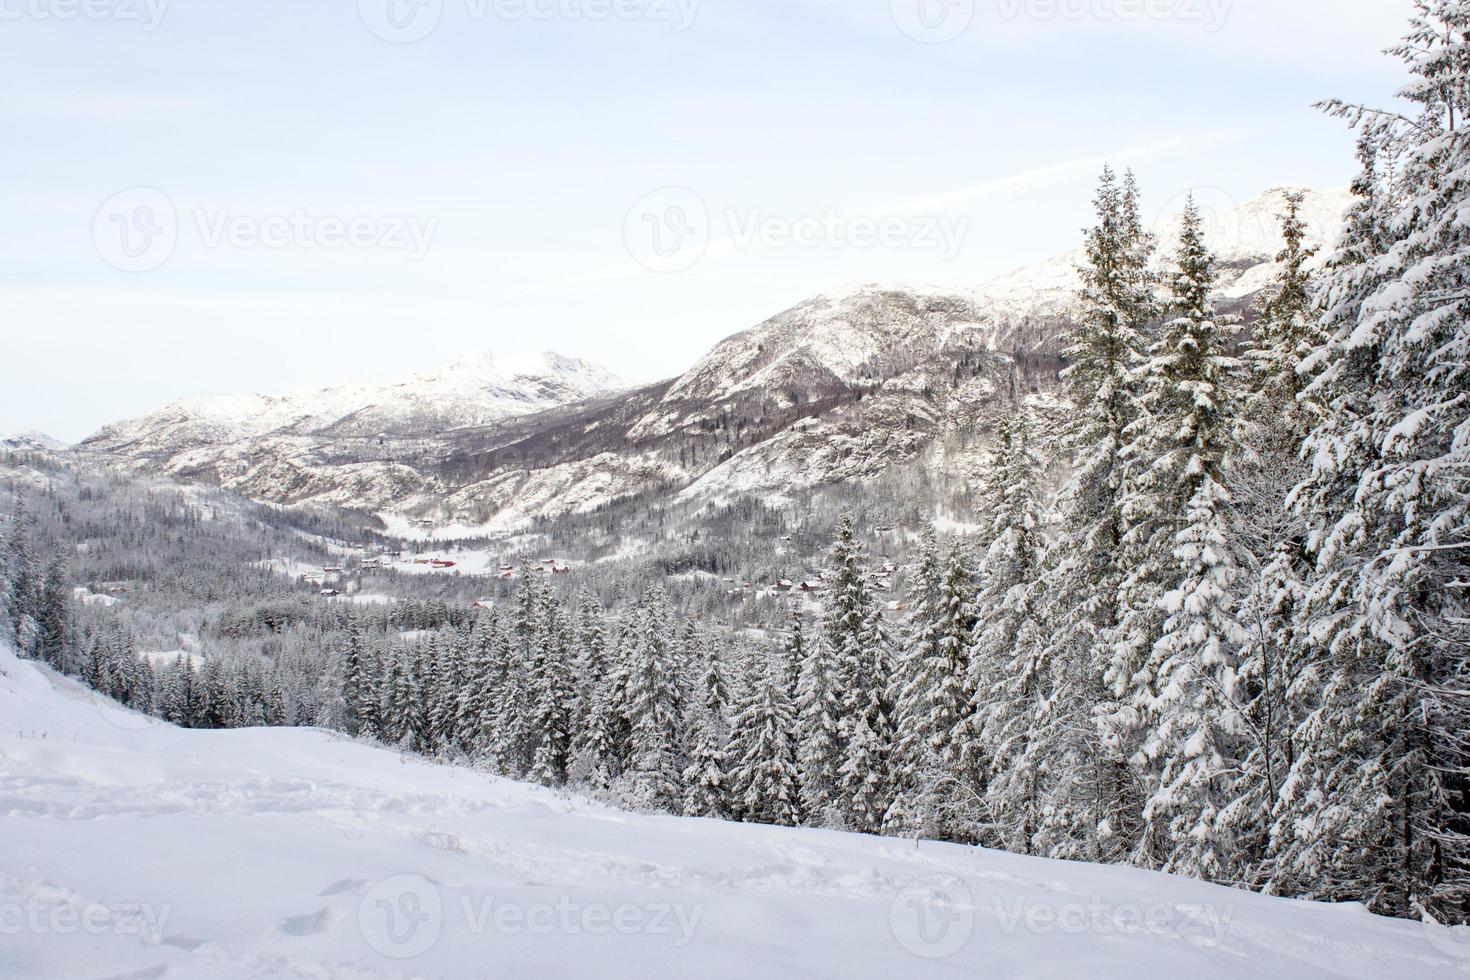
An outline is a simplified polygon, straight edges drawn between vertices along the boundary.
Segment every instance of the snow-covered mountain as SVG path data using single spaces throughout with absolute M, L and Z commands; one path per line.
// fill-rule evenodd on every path
M 58 452 L 67 449 L 67 444 L 44 433 L 36 431 L 23 431 L 0 436 L 0 451 L 21 452 Z
M 1219 262 L 1219 295 L 1226 300 L 1239 300 L 1254 294 L 1266 285 L 1275 269 L 1274 259 L 1283 245 L 1280 229 L 1288 192 L 1304 193 L 1301 215 L 1307 229 L 1308 240 L 1318 246 L 1317 265 L 1323 263 L 1340 235 L 1342 219 L 1352 199 L 1348 189 L 1322 191 L 1300 186 L 1276 188 L 1238 207 L 1221 210 L 1202 207 L 1206 243 Z M 1073 304 L 1081 283 L 1078 270 L 1085 262 L 1085 253 L 1081 246 L 1038 265 L 1014 270 L 985 283 L 972 292 L 973 298 L 1001 315 L 1016 316 L 1065 313 Z M 1182 223 L 1182 211 L 1168 215 L 1149 228 L 1156 240 L 1155 266 L 1164 269 L 1172 258 Z
M 311 501 L 396 515 L 439 525 L 490 526 L 591 508 L 650 491 L 714 501 L 751 493 L 775 498 L 794 489 L 871 478 L 898 464 L 922 463 L 962 477 L 974 470 L 1000 389 L 1017 365 L 1028 397 L 1043 415 L 1064 413 L 1056 382 L 1079 282 L 1080 249 L 966 290 L 867 283 L 818 295 L 716 346 L 683 376 L 660 384 L 620 391 L 618 381 L 587 365 L 554 357 L 525 369 L 477 358 L 396 386 L 330 389 L 302 396 L 190 401 L 102 431 L 82 448 L 122 455 L 140 466 L 224 486 L 247 496 L 282 503 Z M 1245 311 L 1274 271 L 1286 191 L 1283 187 L 1237 208 L 1208 214 L 1208 241 L 1220 259 L 1222 304 Z M 1307 192 L 1304 214 L 1321 262 L 1336 237 L 1348 199 L 1346 192 Z M 1169 261 L 1179 222 L 1173 215 L 1156 226 L 1161 264 Z
M 130 454 L 163 454 L 205 446 L 276 437 L 413 437 L 435 429 L 484 425 L 492 421 L 535 412 L 625 388 L 629 385 L 597 365 L 549 352 L 516 358 L 473 353 L 443 368 L 385 384 L 342 385 L 281 395 L 203 396 L 184 399 L 146 416 L 106 427 L 83 443 L 85 449 Z
M 1362 907 L 1285 900 L 1140 870 L 1045 860 L 957 845 L 621 812 L 577 797 L 409 757 L 315 729 L 184 730 L 133 712 L 35 663 L 21 660 L 0 640 L 0 905 L 6 912 L 0 977 L 408 978 L 555 977 L 1130 977 L 1134 976 L 1427 978 L 1464 975 L 1463 930 L 1370 916 Z

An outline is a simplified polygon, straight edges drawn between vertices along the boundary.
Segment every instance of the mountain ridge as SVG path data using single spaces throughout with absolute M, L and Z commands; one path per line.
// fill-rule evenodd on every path
M 443 526 L 503 526 L 597 507 L 651 491 L 714 502 L 747 493 L 777 498 L 793 489 L 869 478 L 929 454 L 957 473 L 978 467 L 976 439 L 990 429 L 1001 384 L 1018 367 L 1034 408 L 1053 417 L 1064 412 L 1057 381 L 1083 252 L 1076 248 L 1041 264 L 963 289 L 877 282 L 821 293 L 720 342 L 679 378 L 635 388 L 582 361 L 543 354 L 541 364 L 566 383 L 539 389 L 534 382 L 490 406 L 418 411 L 412 396 L 391 411 L 349 387 L 315 390 L 341 412 L 299 413 L 300 405 L 270 405 L 255 429 L 230 429 L 187 401 L 106 429 L 81 446 L 123 458 L 129 465 L 214 484 L 274 504 L 322 503 Z M 1207 216 L 1207 242 L 1219 257 L 1221 307 L 1249 312 L 1252 297 L 1269 282 L 1280 245 L 1279 216 L 1290 188 L 1277 188 L 1235 209 Z M 1324 262 L 1349 199 L 1345 192 L 1305 190 L 1308 234 Z M 439 372 L 409 382 L 477 391 L 487 368 L 472 355 Z M 1171 216 L 1155 226 L 1161 266 L 1171 254 Z

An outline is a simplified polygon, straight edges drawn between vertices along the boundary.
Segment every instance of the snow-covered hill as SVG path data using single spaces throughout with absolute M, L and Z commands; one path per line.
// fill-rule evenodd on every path
M 193 400 L 105 430 L 82 447 L 122 455 L 135 464 L 278 503 L 315 502 L 371 511 L 443 527 L 506 527 L 534 518 L 590 509 L 652 491 L 712 502 L 750 493 L 776 498 L 796 489 L 872 478 L 899 463 L 942 467 L 950 477 L 972 476 L 1001 391 L 1015 363 L 1036 409 L 1056 416 L 1066 411 L 1056 391 L 1062 346 L 1074 308 L 1083 253 L 1077 250 L 967 290 L 869 283 L 823 293 L 717 345 L 684 375 L 663 384 L 611 393 L 618 383 L 586 365 L 557 358 L 519 371 L 477 359 L 396 387 L 335 389 L 284 399 Z M 1281 243 L 1279 225 L 1287 189 L 1276 189 L 1240 207 L 1206 210 L 1209 243 L 1220 258 L 1222 300 L 1240 309 L 1269 281 Z M 1347 194 L 1307 191 L 1304 212 L 1310 239 L 1325 254 L 1337 234 Z M 1172 215 L 1155 226 L 1161 264 L 1170 257 L 1179 219 Z
M 0 436 L 0 451 L 23 452 L 58 452 L 68 448 L 65 443 L 44 433 L 33 431 L 23 431 Z
M 207 978 L 702 977 L 1083 977 L 1436 978 L 1470 974 L 1470 938 L 1454 930 L 1374 917 L 1357 906 L 1329 906 L 1275 899 L 1142 871 L 1053 862 L 963 847 L 625 813 L 462 769 L 429 765 L 315 730 L 184 731 L 132 713 L 0 648 L 0 977 L 30 980 L 64 977 Z
M 438 429 L 481 425 L 504 418 L 532 413 L 629 387 L 627 383 L 592 363 L 551 353 L 500 358 L 489 354 L 471 354 L 441 369 L 385 384 L 345 385 L 281 395 L 202 396 L 185 399 L 146 416 L 107 427 L 84 442 L 82 447 L 97 451 L 159 455 L 194 448 L 275 437 L 409 437 L 433 434 Z

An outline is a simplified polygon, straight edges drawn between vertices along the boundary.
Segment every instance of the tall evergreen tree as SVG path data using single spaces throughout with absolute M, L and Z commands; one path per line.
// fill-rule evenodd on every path
M 682 775 L 684 770 L 681 656 L 673 637 L 667 606 L 667 596 L 660 588 L 644 596 L 631 640 L 628 689 L 631 727 L 631 775 L 636 799 L 645 806 L 671 810 L 682 798 Z
M 795 827 L 800 818 L 800 790 L 796 746 L 791 737 L 795 724 L 795 716 L 788 692 L 785 665 L 780 659 L 765 657 L 751 665 L 733 723 L 731 792 L 744 821 Z
M 1230 826 L 1245 869 L 1238 880 L 1261 881 L 1272 813 L 1293 757 L 1293 733 L 1305 718 L 1290 695 L 1293 679 L 1301 673 L 1295 624 L 1311 568 L 1305 520 L 1285 504 L 1290 490 L 1308 475 L 1300 448 L 1312 425 L 1308 405 L 1300 397 L 1308 379 L 1307 362 L 1325 342 L 1313 294 L 1315 287 L 1308 265 L 1316 251 L 1305 244 L 1307 230 L 1301 214 L 1303 192 L 1287 192 L 1282 223 L 1283 248 L 1277 256 L 1278 272 L 1258 304 L 1258 317 L 1245 353 L 1250 372 L 1240 451 L 1232 468 L 1233 518 L 1230 525 L 1231 547 L 1250 571 L 1249 584 L 1238 616 L 1246 638 L 1240 653 L 1238 698 L 1250 745 L 1222 819 Z
M 1142 748 L 1151 795 L 1146 805 L 1138 858 L 1144 863 L 1195 876 L 1218 879 L 1232 873 L 1233 842 L 1220 817 L 1241 750 L 1241 720 L 1236 709 L 1238 653 L 1245 636 L 1236 618 L 1236 586 L 1239 574 L 1226 540 L 1230 501 L 1224 469 L 1231 446 L 1231 380 L 1238 363 L 1224 352 L 1235 325 L 1215 312 L 1212 295 L 1216 279 L 1214 259 L 1203 242 L 1203 222 L 1191 198 L 1184 213 L 1175 270 L 1170 277 L 1170 308 L 1145 370 L 1144 402 L 1152 429 L 1138 437 L 1139 457 L 1153 459 L 1147 484 L 1149 547 L 1157 549 L 1152 587 L 1137 593 L 1156 607 L 1130 609 L 1131 621 L 1144 638 L 1158 633 L 1135 681 L 1150 731 Z
M 1320 652 L 1321 692 L 1297 739 L 1299 749 L 1277 822 L 1278 883 L 1291 877 L 1312 882 L 1312 894 L 1357 897 L 1381 911 L 1455 919 L 1470 905 L 1470 762 L 1463 734 L 1470 726 L 1465 583 L 1470 566 L 1470 234 L 1462 218 L 1470 199 L 1470 146 L 1463 121 L 1470 106 L 1470 7 L 1459 0 L 1418 0 L 1409 33 L 1396 51 L 1412 75 L 1403 95 L 1418 107 L 1408 120 L 1333 103 L 1328 108 L 1362 125 L 1367 143 L 1387 153 L 1359 182 L 1359 203 L 1329 274 L 1325 305 L 1331 341 L 1307 396 L 1323 415 L 1307 442 L 1313 472 L 1294 497 L 1310 525 L 1309 545 L 1318 565 L 1300 618 Z
M 1124 454 L 1140 415 L 1137 376 L 1147 356 L 1156 308 L 1156 276 L 1149 270 L 1155 244 L 1142 225 L 1139 190 L 1130 171 L 1120 186 L 1114 172 L 1105 167 L 1095 201 L 1097 224 L 1087 232 L 1078 322 L 1070 335 L 1063 381 L 1074 408 L 1063 437 L 1073 459 L 1073 477 L 1062 493 L 1060 537 L 1048 560 L 1050 647 L 1047 655 L 1056 672 L 1048 717 L 1056 752 L 1068 760 L 1049 784 L 1052 820 L 1048 846 L 1060 856 L 1117 861 L 1129 852 L 1135 839 L 1142 794 L 1128 760 L 1136 751 L 1140 728 L 1129 694 L 1131 650 L 1119 646 L 1123 594 L 1135 553 L 1126 547 L 1130 521 L 1125 511 L 1131 463 Z
M 706 647 L 699 656 L 704 665 L 700 682 L 701 699 L 694 709 L 690 725 L 691 731 L 690 763 L 684 775 L 686 794 L 684 813 L 693 816 L 728 817 L 731 811 L 728 748 L 730 738 L 729 695 L 721 662 Z
M 1031 853 L 1041 818 L 1041 784 L 1045 777 L 1045 746 L 1036 739 L 1036 727 L 1051 686 L 1046 658 L 1048 647 L 1039 625 L 1040 561 L 1044 546 L 1039 485 L 1041 464 L 1032 447 L 1029 422 L 1013 376 L 1011 395 L 994 462 L 997 486 L 990 547 L 984 560 L 983 584 L 977 602 L 979 624 L 971 662 L 968 688 L 972 698 L 966 729 L 967 769 L 989 771 L 972 776 L 977 790 L 984 789 L 984 814 L 976 814 L 976 824 L 991 823 L 994 828 L 983 835 L 1021 853 Z

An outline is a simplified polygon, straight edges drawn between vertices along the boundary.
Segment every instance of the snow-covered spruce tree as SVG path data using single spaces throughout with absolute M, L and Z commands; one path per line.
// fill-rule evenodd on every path
M 1396 51 L 1413 76 L 1403 95 L 1419 109 L 1407 120 L 1333 103 L 1328 107 L 1358 123 L 1390 153 L 1373 178 L 1374 194 L 1361 197 L 1348 240 L 1366 262 L 1336 261 L 1330 273 L 1326 307 L 1332 340 L 1308 395 L 1325 415 L 1307 442 L 1314 470 L 1294 499 L 1311 521 L 1310 546 L 1319 566 L 1307 594 L 1305 624 L 1322 647 L 1323 694 L 1297 739 L 1300 754 L 1287 785 L 1277 832 L 1282 877 L 1293 873 L 1317 894 L 1356 897 L 1380 911 L 1461 921 L 1470 909 L 1470 765 L 1464 733 L 1470 729 L 1470 685 L 1465 667 L 1470 640 L 1470 405 L 1470 231 L 1462 217 L 1470 203 L 1470 58 L 1470 6 L 1460 0 L 1419 0 L 1409 33 Z
M 631 723 L 630 688 L 630 667 L 628 653 L 628 629 L 625 623 L 620 623 L 608 638 L 605 672 L 595 682 L 591 701 L 579 735 L 574 764 L 574 778 L 597 788 L 606 789 L 628 769 L 630 762 Z
M 419 734 L 413 747 L 415 751 L 431 755 L 438 754 L 442 748 L 435 724 L 436 716 L 440 716 L 437 710 L 437 699 L 444 651 L 449 641 L 448 636 L 440 632 L 436 632 L 413 646 L 413 671 L 419 695 L 418 717 L 416 721 Z
M 70 582 L 70 567 L 65 555 L 58 551 L 48 562 L 42 579 L 36 616 L 35 656 L 58 671 L 69 673 L 75 668 L 69 661 L 68 654 L 71 647 L 73 597 Z
M 700 686 L 702 697 L 691 713 L 690 763 L 684 774 L 685 793 L 684 810 L 685 815 L 727 818 L 731 815 L 728 747 L 730 738 L 729 695 L 721 662 L 706 647 L 701 655 L 704 665 Z
M 893 708 L 890 699 L 892 662 L 891 649 L 881 610 L 876 602 L 871 601 L 857 645 L 858 659 L 839 661 L 839 667 L 854 697 L 850 696 L 842 730 L 844 737 L 844 759 L 839 774 L 841 798 L 846 812 L 845 825 L 853 831 L 875 834 L 881 832 L 884 818 L 892 801 Z
M 600 601 L 594 594 L 585 591 L 578 596 L 575 627 L 577 706 L 578 716 L 584 719 L 590 717 L 599 685 L 609 670 L 605 614 Z
M 629 773 L 633 798 L 642 806 L 673 811 L 682 799 L 684 703 L 680 672 L 681 658 L 669 619 L 666 593 L 656 588 L 643 597 L 630 639 L 628 693 L 631 727 L 631 756 Z
M 1268 890 L 1324 898 L 1374 898 L 1388 886 L 1400 859 L 1392 850 L 1395 829 L 1389 776 L 1372 733 L 1401 707 L 1392 688 L 1383 685 L 1385 655 L 1355 605 L 1355 567 L 1361 564 L 1362 530 L 1346 526 L 1361 473 L 1376 452 L 1366 420 L 1371 414 L 1372 386 L 1381 352 L 1375 339 L 1356 337 L 1359 324 L 1368 317 L 1364 304 L 1387 283 L 1379 263 L 1395 242 L 1389 226 L 1390 204 L 1387 183 L 1379 178 L 1380 158 L 1390 135 L 1385 127 L 1366 124 L 1358 141 L 1361 171 L 1353 186 L 1355 201 L 1346 218 L 1342 242 L 1330 260 L 1320 299 L 1330 346 L 1308 361 L 1318 372 L 1303 397 L 1320 412 L 1321 422 L 1305 444 L 1312 466 L 1310 477 L 1292 493 L 1291 503 L 1308 523 L 1310 556 L 1317 562 L 1295 616 L 1298 645 L 1291 653 L 1302 667 L 1288 692 L 1291 706 L 1306 715 L 1293 737 L 1294 757 L 1273 817 Z
M 792 739 L 796 716 L 787 690 L 786 664 L 779 658 L 761 656 L 752 658 L 747 664 L 748 672 L 733 721 L 731 795 L 743 821 L 795 827 L 800 819 L 800 786 L 795 744 Z
M 935 769 L 930 750 L 931 689 L 936 685 L 930 671 L 939 658 L 939 595 L 943 572 L 933 523 L 925 522 L 914 569 L 914 583 L 907 596 L 908 615 L 899 633 L 893 671 L 891 699 L 894 706 L 893 798 L 882 825 L 885 836 L 927 836 L 933 829 L 924 776 Z
M 798 699 L 798 717 L 801 734 L 800 767 L 803 812 L 809 825 L 836 829 L 842 825 L 838 811 L 838 774 L 841 766 L 843 738 L 840 728 L 841 715 L 836 677 L 835 659 L 825 636 L 818 636 L 810 645 Z
M 1037 621 L 1041 585 L 1039 574 L 1044 542 L 1039 484 L 1041 464 L 1032 447 L 1026 409 L 1014 377 L 993 466 L 997 488 L 982 587 L 976 601 L 978 620 L 968 682 L 971 701 L 963 734 L 967 775 L 976 789 L 984 791 L 983 811 L 973 816 L 975 835 L 1019 853 L 1031 853 L 1041 817 L 1041 786 L 1048 776 L 1048 746 L 1036 738 L 1036 728 L 1050 690 L 1047 645 Z
M 792 710 L 797 709 L 798 694 L 801 690 L 801 671 L 807 662 L 807 647 L 810 642 L 807 638 L 807 621 L 801 609 L 801 599 L 795 599 L 786 612 L 786 635 L 781 649 L 782 661 L 785 665 L 786 675 L 786 696 L 791 699 Z M 729 702 L 729 693 L 726 691 L 726 702 Z
M 825 617 L 822 630 L 806 647 L 806 657 L 802 667 L 797 702 L 798 721 L 802 737 L 800 746 L 802 809 L 807 821 L 816 826 L 841 827 L 839 775 L 844 759 L 843 707 L 844 688 L 835 649 L 832 642 L 832 621 Z
M 380 740 L 385 738 L 384 732 L 385 724 L 382 710 L 384 685 L 390 652 L 385 649 L 384 643 L 380 638 L 377 642 L 368 644 L 363 651 L 362 659 L 363 663 L 358 712 L 358 735 L 366 739 Z
M 501 773 L 517 779 L 525 776 L 532 770 L 537 742 L 534 717 L 537 696 L 534 678 L 539 646 L 546 630 L 548 597 L 546 590 L 527 566 L 522 565 L 512 612 L 503 679 L 495 698 L 490 753 Z
M 459 743 L 467 756 L 474 762 L 484 758 L 489 740 L 489 721 L 493 712 L 492 699 L 501 682 L 504 666 L 496 641 L 500 623 L 500 614 L 493 612 L 478 617 L 470 633 L 464 657 L 464 681 L 457 694 L 457 714 L 455 727 Z
M 1124 511 L 1129 463 L 1123 454 L 1140 412 L 1137 393 L 1138 371 L 1145 361 L 1157 305 L 1154 294 L 1157 279 L 1149 269 L 1155 243 L 1141 221 L 1139 191 L 1131 171 L 1120 185 L 1112 169 L 1104 169 L 1095 200 L 1097 224 L 1087 232 L 1079 319 L 1068 340 L 1063 380 L 1073 408 L 1063 440 L 1073 459 L 1073 477 L 1059 499 L 1060 535 L 1047 560 L 1049 657 L 1056 671 L 1047 724 L 1056 739 L 1053 748 L 1064 760 L 1047 785 L 1046 849 L 1055 856 L 1107 861 L 1123 860 L 1134 844 L 1143 794 L 1128 760 L 1136 750 L 1141 728 L 1127 687 L 1133 670 L 1114 653 L 1131 659 L 1133 650 L 1116 646 L 1123 611 L 1120 598 L 1130 567 L 1125 541 L 1130 523 Z
M 412 749 L 419 739 L 420 707 L 418 686 L 412 651 L 407 646 L 400 646 L 388 654 L 386 674 L 381 690 L 382 700 L 380 706 L 381 727 L 380 736 L 385 742 L 405 748 Z M 206 659 L 206 670 L 212 661 Z
M 1186 204 L 1174 272 L 1169 277 L 1170 304 L 1144 373 L 1143 401 L 1149 428 L 1136 432 L 1137 458 L 1151 458 L 1144 527 L 1152 529 L 1153 588 L 1133 597 L 1156 603 L 1159 612 L 1134 606 L 1123 628 L 1138 627 L 1141 638 L 1159 632 L 1133 684 L 1149 728 L 1140 759 L 1150 793 L 1136 859 L 1140 863 L 1211 880 L 1229 879 L 1235 872 L 1232 830 L 1219 819 L 1242 754 L 1242 720 L 1237 710 L 1237 658 L 1245 636 L 1236 618 L 1239 571 L 1227 543 L 1230 499 L 1224 470 L 1231 448 L 1231 378 L 1239 363 L 1224 352 L 1236 325 L 1215 313 L 1212 296 L 1216 277 L 1213 258 L 1203 242 L 1203 222 L 1192 199 Z
M 837 738 L 833 760 L 804 759 L 809 766 L 835 760 L 836 772 L 820 772 L 820 779 L 833 779 L 831 799 L 813 801 L 812 814 L 834 809 L 840 827 L 861 832 L 878 833 L 891 798 L 892 707 L 888 699 L 892 658 L 883 628 L 881 612 L 870 590 L 863 565 L 864 552 L 855 537 L 852 516 L 842 516 L 829 557 L 829 583 L 824 597 L 823 642 L 831 652 L 837 716 Z
M 1315 286 L 1308 264 L 1316 252 L 1305 244 L 1307 230 L 1301 215 L 1303 192 L 1288 192 L 1282 222 L 1283 249 L 1277 256 L 1278 272 L 1261 297 L 1252 339 L 1246 345 L 1245 358 L 1249 371 L 1245 410 L 1237 428 L 1240 448 L 1230 473 L 1234 512 L 1230 527 L 1231 547 L 1250 577 L 1238 617 L 1246 637 L 1238 659 L 1238 698 L 1250 746 L 1221 819 L 1232 829 L 1245 884 L 1262 884 L 1272 812 L 1293 757 L 1292 736 L 1304 716 L 1287 694 L 1301 670 L 1295 626 L 1311 564 L 1306 547 L 1306 521 L 1285 503 L 1290 490 L 1308 475 L 1301 448 L 1313 420 L 1300 396 L 1308 380 L 1307 362 L 1325 342 L 1313 294 Z
M 798 705 L 802 681 L 802 671 L 807 662 L 809 642 L 807 626 L 799 598 L 791 603 L 788 615 L 788 629 L 779 653 L 782 675 L 781 680 L 791 707 L 788 739 L 794 754 L 799 754 L 802 743 L 801 718 Z M 798 794 L 792 799 L 796 809 L 798 825 L 807 822 L 804 796 L 801 789 L 799 757 L 796 765 Z
M 362 729 L 364 686 L 364 648 L 362 624 L 355 612 L 350 609 L 343 622 L 341 647 L 338 654 L 342 715 L 340 721 L 343 731 L 350 735 L 359 735 Z
M 35 647 L 38 630 L 37 621 L 43 576 L 32 546 L 30 528 L 25 516 L 17 516 L 9 530 L 4 567 L 3 587 L 4 617 L 7 621 L 17 650 L 22 656 L 29 656 Z
M 563 785 L 566 781 L 574 737 L 572 712 L 574 707 L 575 690 L 571 674 L 565 633 L 556 603 L 548 603 L 542 624 L 533 641 L 530 684 L 531 700 L 530 730 L 534 745 L 530 778 L 546 786 Z
M 459 692 L 464 686 L 465 662 L 468 652 L 467 638 L 459 629 L 450 629 L 434 648 L 432 658 L 425 664 L 431 672 L 426 678 L 427 738 L 431 752 L 444 756 L 454 756 L 461 751 L 458 735 Z
M 157 709 L 160 718 L 175 725 L 186 726 L 189 721 L 190 690 L 193 672 L 193 668 L 187 655 L 181 654 L 174 660 L 160 669 Z

